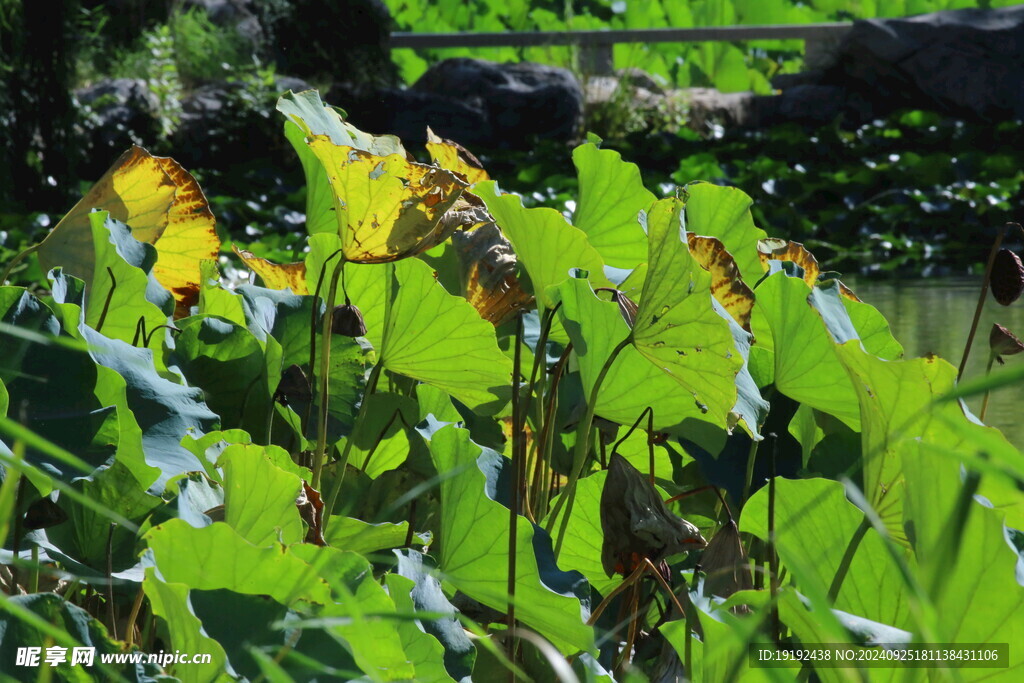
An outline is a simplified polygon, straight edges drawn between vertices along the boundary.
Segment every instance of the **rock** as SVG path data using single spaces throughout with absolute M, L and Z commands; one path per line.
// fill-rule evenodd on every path
M 312 87 L 303 80 L 290 77 L 278 77 L 272 87 L 260 92 L 254 92 L 241 82 L 218 82 L 205 85 L 195 90 L 182 101 L 182 114 L 171 140 L 175 158 L 185 167 L 223 170 L 258 160 L 269 159 L 276 163 L 288 158 L 288 146 L 281 134 L 281 120 L 275 109 L 275 102 L 279 94 L 288 90 L 298 92 Z
M 537 138 L 570 141 L 578 135 L 583 111 L 583 92 L 574 75 L 566 69 L 527 62 L 500 64 L 472 58 L 452 58 L 434 65 L 412 86 L 412 90 L 461 102 L 480 112 L 490 124 L 490 137 L 482 146 L 494 148 L 526 148 Z M 468 139 L 475 131 L 435 130 L 439 134 L 468 146 L 474 144 Z
M 79 107 L 86 150 L 84 166 L 81 173 L 85 177 L 97 177 L 105 171 L 112 160 L 133 144 L 151 147 L 157 142 L 160 132 L 160 125 L 157 115 L 159 104 L 157 97 L 149 90 L 144 79 L 106 79 L 74 92 Z
M 260 9 L 255 0 L 183 0 L 182 9 L 187 10 L 194 8 L 202 9 L 214 25 L 223 28 L 232 28 L 252 46 L 254 50 L 261 50 L 266 40 L 265 32 L 259 18 Z
M 938 12 L 909 18 L 857 21 L 841 45 L 837 63 L 824 77 L 825 81 L 858 92 L 872 103 L 875 116 L 903 107 L 928 108 L 946 114 L 984 121 L 1024 117 L 1024 59 L 1024 5 L 991 10 L 971 9 Z
M 775 96 L 756 96 L 750 93 L 725 94 L 703 89 L 690 90 L 691 120 L 697 128 L 709 121 L 751 129 L 789 122 L 818 127 L 841 116 L 845 123 L 855 125 L 886 116 L 903 108 L 929 109 L 945 115 L 983 123 L 1024 117 L 1024 59 L 1024 5 L 991 10 L 969 9 L 938 12 L 908 18 L 857 20 L 833 53 L 817 60 L 819 67 L 803 73 L 776 76 L 772 85 L 782 91 Z
M 690 106 L 689 125 L 699 131 L 714 123 L 732 127 L 747 127 L 754 124 L 753 113 L 755 96 L 751 92 L 723 93 L 711 88 L 691 88 L 686 91 Z
M 342 108 L 350 115 L 349 119 L 357 128 L 376 134 L 395 134 L 406 144 L 422 144 L 426 142 L 426 130 L 428 126 L 439 136 L 454 140 L 471 149 L 490 146 L 495 136 L 486 112 L 463 101 L 431 93 L 407 89 L 386 89 L 363 91 L 337 87 L 327 93 L 325 100 Z

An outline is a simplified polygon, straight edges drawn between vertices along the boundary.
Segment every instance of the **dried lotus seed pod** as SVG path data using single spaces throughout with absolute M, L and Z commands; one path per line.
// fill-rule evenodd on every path
M 349 304 L 340 305 L 335 307 L 332 314 L 332 333 L 352 337 L 364 336 L 367 331 L 361 312 L 354 304 Z
M 990 335 L 990 349 L 992 354 L 999 363 L 1004 364 L 1001 356 L 1008 355 L 1014 355 L 1024 351 L 1024 343 L 1005 327 L 994 323 Z
M 1006 307 L 1019 298 L 1024 290 L 1024 265 L 1016 254 L 1010 250 L 1004 248 L 999 250 L 993 262 L 990 283 L 993 295 L 997 302 Z

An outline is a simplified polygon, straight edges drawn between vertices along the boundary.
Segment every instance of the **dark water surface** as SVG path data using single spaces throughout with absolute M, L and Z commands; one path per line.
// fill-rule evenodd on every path
M 938 354 L 958 368 L 980 291 L 980 278 L 932 278 L 886 281 L 859 280 L 847 277 L 846 281 L 861 299 L 879 309 L 889 322 L 895 337 L 903 344 L 906 358 L 918 357 L 930 352 Z M 1024 337 L 1024 300 L 1019 300 L 1009 307 L 1001 306 L 988 294 L 964 377 L 970 379 L 984 375 L 988 357 L 988 337 L 994 322 L 1011 330 L 1019 337 Z M 1002 430 L 1010 442 L 1024 450 L 1024 383 L 1001 388 L 992 394 L 985 422 Z M 969 407 L 976 415 L 980 412 L 981 396 L 968 400 Z M 1007 367 L 1024 362 L 1023 354 L 1006 358 Z

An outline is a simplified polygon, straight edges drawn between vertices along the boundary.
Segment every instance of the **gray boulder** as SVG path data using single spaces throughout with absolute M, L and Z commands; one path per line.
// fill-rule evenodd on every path
M 86 148 L 85 160 L 82 172 L 85 177 L 97 176 L 105 171 L 111 160 L 133 144 L 152 147 L 160 137 L 160 123 L 157 117 L 159 103 L 156 97 L 148 88 L 144 79 L 106 79 L 75 91 L 74 98 L 78 105 L 80 115 L 79 119 Z
M 1024 5 L 991 10 L 971 9 L 939 12 L 901 19 L 875 19 L 856 22 L 842 43 L 836 64 L 824 74 L 824 80 L 858 93 L 871 102 L 877 115 L 903 107 L 928 108 L 947 114 L 984 121 L 1024 117 Z
M 240 82 L 215 82 L 197 88 L 182 100 L 182 114 L 171 140 L 175 158 L 187 168 L 225 169 L 269 158 L 275 161 L 288 157 L 284 153 L 287 147 L 281 134 L 281 121 L 273 105 L 280 93 L 290 90 L 297 92 L 311 88 L 309 84 L 300 79 L 289 77 L 278 77 L 272 87 L 260 92 L 254 92 Z
M 582 118 L 584 100 L 582 88 L 572 73 L 566 69 L 527 62 L 502 64 L 471 58 L 445 59 L 429 68 L 412 87 L 413 92 L 428 94 L 459 102 L 479 112 L 489 124 L 489 139 L 478 144 L 493 148 L 526 148 L 536 139 L 572 140 L 578 135 Z M 473 144 L 468 138 L 478 134 L 474 131 L 434 130 L 465 145 Z
M 469 148 L 493 147 L 494 134 L 491 122 L 485 111 L 478 106 L 456 99 L 437 94 L 409 89 L 388 88 L 375 90 L 352 89 L 337 85 L 325 96 L 325 101 L 341 107 L 350 115 L 349 121 L 360 129 L 376 134 L 394 134 L 407 144 L 422 144 L 426 142 L 426 130 L 428 126 L 439 136 L 454 140 Z

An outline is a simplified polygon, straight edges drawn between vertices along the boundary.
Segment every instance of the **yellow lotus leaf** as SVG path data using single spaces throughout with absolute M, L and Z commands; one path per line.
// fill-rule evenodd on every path
M 767 238 L 758 241 L 757 247 L 761 264 L 765 273 L 769 270 L 769 261 L 774 260 L 791 262 L 800 267 L 804 273 L 804 280 L 811 288 L 816 284 L 821 273 L 819 264 L 814 256 L 803 244 L 778 238 Z M 861 301 L 848 286 L 840 282 L 840 292 L 845 298 L 856 301 Z
M 469 151 L 454 141 L 443 139 L 436 135 L 428 127 L 426 147 L 433 161 L 441 167 L 457 173 L 465 179 L 471 186 L 478 182 L 490 179 L 479 160 Z
M 241 249 L 236 245 L 232 249 L 245 264 L 262 278 L 266 287 L 270 289 L 281 290 L 289 288 L 294 294 L 305 295 L 310 293 L 306 281 L 306 266 L 304 262 L 280 264 L 255 256 L 252 252 Z
M 347 261 L 365 263 L 383 263 L 422 253 L 445 240 L 454 228 L 441 223 L 442 217 L 460 196 L 466 185 L 450 171 L 410 161 L 397 154 L 380 156 L 348 146 L 334 144 L 328 136 L 317 135 L 307 139 L 307 143 L 322 165 L 333 193 L 334 208 L 341 238 L 344 257 Z
M 153 272 L 158 281 L 175 295 L 177 318 L 185 314 L 198 297 L 201 259 L 216 259 L 221 244 L 215 230 L 215 221 L 205 197 L 193 177 L 171 158 L 153 156 L 142 147 L 134 146 L 121 156 L 103 176 L 55 227 L 39 246 L 38 255 L 44 271 L 57 266 L 89 283 L 92 279 L 95 257 L 88 214 L 94 209 L 107 210 L 111 217 L 128 224 L 135 239 L 155 245 L 159 258 Z
M 750 318 L 755 298 L 753 292 L 743 280 L 733 257 L 725 248 L 721 241 L 714 237 L 698 236 L 687 232 L 688 245 L 691 254 L 703 268 L 712 274 L 711 290 L 714 297 L 743 329 L 750 332 Z

